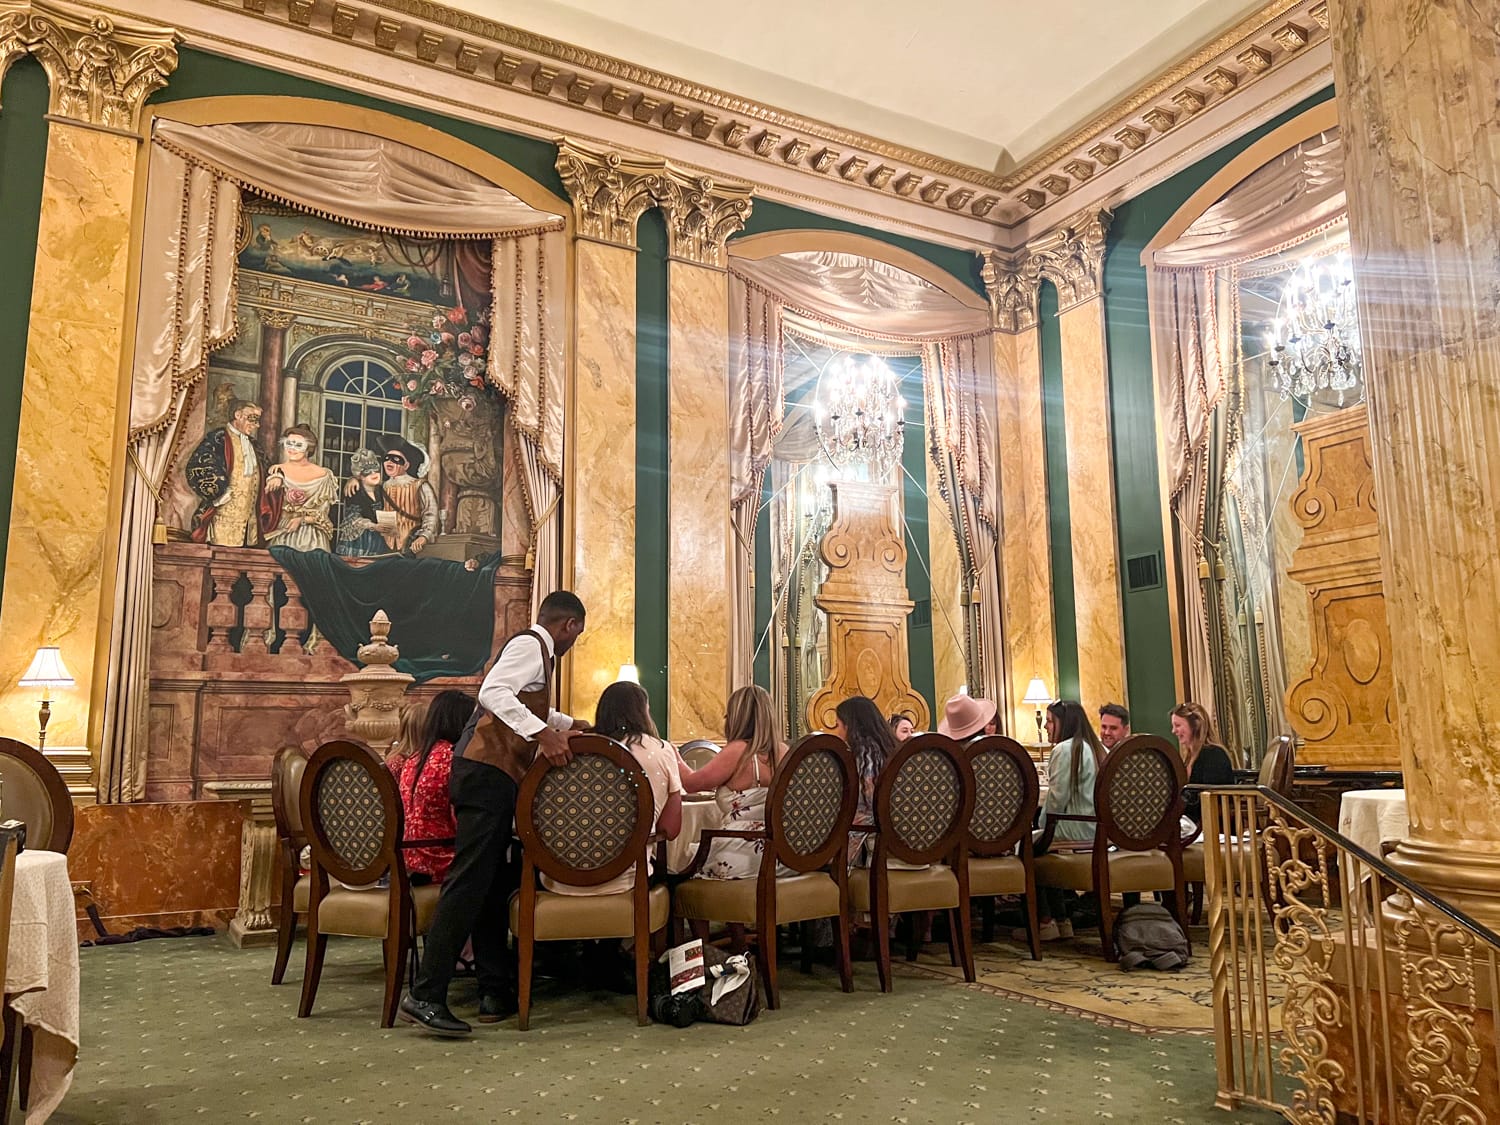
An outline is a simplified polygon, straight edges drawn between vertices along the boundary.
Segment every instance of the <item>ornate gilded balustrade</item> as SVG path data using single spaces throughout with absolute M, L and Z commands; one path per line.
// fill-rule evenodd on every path
M 1206 789 L 1203 804 L 1219 1104 L 1223 1109 L 1248 1104 L 1272 1108 L 1294 1123 L 1465 1123 L 1500 1122 L 1500 1048 L 1493 1007 L 1500 994 L 1500 937 L 1432 895 L 1267 788 Z

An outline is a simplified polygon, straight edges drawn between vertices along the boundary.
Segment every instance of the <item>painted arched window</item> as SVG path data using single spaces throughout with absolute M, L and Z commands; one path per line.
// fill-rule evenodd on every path
M 398 393 L 393 384 L 394 370 L 383 361 L 373 357 L 358 357 L 344 360 L 329 371 L 324 383 L 321 448 L 324 465 L 341 477 L 351 476 L 351 456 L 360 448 L 384 448 L 402 435 L 402 410 Z

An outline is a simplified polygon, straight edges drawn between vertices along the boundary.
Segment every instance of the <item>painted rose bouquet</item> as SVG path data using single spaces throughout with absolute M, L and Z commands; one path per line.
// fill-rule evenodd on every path
M 406 342 L 407 353 L 394 382 L 406 409 L 431 414 L 439 400 L 455 400 L 465 409 L 474 409 L 478 395 L 489 393 L 486 378 L 490 312 L 486 308 L 474 314 L 461 306 L 434 313 L 430 323 L 413 327 Z

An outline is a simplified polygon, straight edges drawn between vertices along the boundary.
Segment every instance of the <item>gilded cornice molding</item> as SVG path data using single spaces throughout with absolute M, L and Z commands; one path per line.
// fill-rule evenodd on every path
M 752 208 L 752 189 L 749 185 L 716 181 L 708 176 L 688 173 L 668 165 L 667 174 L 653 186 L 653 198 L 666 219 L 669 257 L 719 269 L 726 267 L 726 243 L 729 237 L 744 229 Z
M 556 167 L 573 202 L 578 237 L 633 249 L 637 247 L 637 224 L 640 216 L 654 204 L 653 190 L 668 172 L 665 159 L 627 155 L 564 138 L 559 140 Z
M 984 255 L 981 273 L 989 299 L 993 328 L 1007 334 L 1015 334 L 1036 328 L 1038 321 L 1038 299 L 1041 276 L 1025 269 L 1025 253 L 1010 255 L 992 251 Z
M 115 19 L 91 8 L 37 0 L 5 3 L 0 0 L 0 78 L 23 50 L 34 55 L 46 71 L 49 84 L 49 114 L 83 124 L 130 132 L 139 131 L 143 105 L 151 93 L 164 86 L 177 65 L 177 31 L 162 26 Z
M 1060 312 L 1099 296 L 1102 291 L 1103 263 L 1111 212 L 1105 209 L 1085 211 L 1066 224 L 1028 243 L 1025 248 L 1022 269 L 1028 277 L 1052 281 L 1058 291 Z
M 1147 153 L 1159 141 L 1277 75 L 1287 62 L 1327 48 L 1328 0 L 1275 0 L 1104 111 L 1048 150 L 1005 173 L 974 167 L 757 102 L 426 0 L 338 0 L 334 4 L 256 0 L 186 0 L 211 11 L 233 11 L 326 41 L 355 44 L 413 65 L 437 68 L 485 85 L 569 106 L 578 112 L 629 122 L 643 131 L 637 149 L 650 150 L 649 134 L 665 134 L 806 177 L 809 196 L 818 197 L 820 180 L 948 217 L 938 223 L 978 223 L 1006 231 L 1085 186 L 1127 188 L 1136 168 L 1149 167 Z M 315 61 L 320 51 L 310 42 L 303 57 Z

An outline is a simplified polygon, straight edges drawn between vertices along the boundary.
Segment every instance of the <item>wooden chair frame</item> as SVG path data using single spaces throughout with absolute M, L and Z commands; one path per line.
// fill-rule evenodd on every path
M 695 769 L 702 768 L 702 766 L 693 766 L 687 757 L 689 753 L 699 750 L 710 750 L 713 756 L 718 754 L 722 748 L 719 744 L 707 739 L 693 739 L 678 748 L 678 754 L 681 759 Z
M 411 884 L 402 853 L 405 848 L 452 844 L 454 840 L 404 840 L 404 815 L 396 780 L 375 753 L 362 744 L 338 739 L 319 746 L 309 758 L 297 798 L 312 860 L 306 939 L 307 957 L 298 1016 L 303 1019 L 311 1014 L 325 957 L 327 936 L 319 929 L 319 907 L 329 892 L 329 876 L 348 886 L 365 886 L 389 874 L 387 928 L 383 941 L 385 983 L 381 1028 L 394 1026 L 404 972 L 416 942 L 416 914 Z M 340 859 L 328 840 L 316 799 L 320 778 L 337 761 L 354 761 L 372 778 L 381 800 L 384 820 L 381 844 L 373 860 L 364 868 L 351 868 Z
M 975 812 L 979 809 L 981 801 L 976 764 L 982 756 L 1000 753 L 1014 761 L 1021 778 L 1022 794 L 1015 818 L 998 837 L 983 839 L 974 834 L 972 815 L 966 843 L 969 856 L 982 858 L 1001 857 L 1014 853 L 1024 869 L 1024 887 L 1025 917 L 1030 949 L 1034 960 L 1042 960 L 1042 953 L 1038 918 L 1032 826 L 1035 820 L 1040 794 L 1039 776 L 1029 752 L 1016 740 L 1004 735 L 983 735 L 964 742 L 963 748 L 975 777 Z M 994 898 L 986 897 L 983 901 L 983 941 L 993 940 L 994 914 Z
M 294 908 L 296 886 L 300 876 L 301 850 L 308 846 L 306 833 L 300 823 L 294 825 L 294 820 L 300 821 L 300 786 L 292 786 L 287 777 L 293 759 L 302 759 L 304 776 L 308 756 L 301 747 L 289 746 L 281 749 L 274 758 L 271 771 L 271 798 L 281 864 L 281 907 L 277 929 L 277 950 L 272 977 L 273 986 L 282 983 L 300 918 Z
M 915 866 L 945 863 L 953 870 L 958 883 L 958 905 L 947 910 L 951 963 L 962 967 L 967 982 L 976 980 L 973 959 L 967 859 L 969 827 L 975 800 L 975 782 L 968 754 L 957 741 L 938 733 L 916 735 L 903 744 L 882 769 L 875 791 L 875 847 L 869 872 L 871 919 L 876 938 L 878 971 L 882 993 L 893 989 L 890 941 L 890 859 Z M 917 754 L 934 749 L 950 759 L 960 778 L 960 804 L 946 832 L 926 849 L 912 848 L 893 831 L 892 804 L 896 788 L 909 761 Z
M 1180 823 L 1186 772 L 1180 753 L 1166 740 L 1156 735 L 1133 735 L 1120 743 L 1106 758 L 1095 783 L 1095 816 L 1050 814 L 1043 835 L 1036 848 L 1038 855 L 1050 849 L 1056 824 L 1065 820 L 1094 824 L 1095 832 L 1091 846 L 1093 887 L 1099 902 L 1099 926 L 1106 960 L 1112 963 L 1119 959 L 1113 943 L 1114 915 L 1110 885 L 1109 858 L 1111 846 L 1123 852 L 1164 851 L 1173 867 L 1174 881 L 1172 911 L 1187 938 L 1186 896 L 1182 860 L 1183 843 Z M 1131 836 L 1115 820 L 1111 796 L 1114 779 L 1133 755 L 1156 754 L 1170 765 L 1175 781 L 1175 794 L 1151 831 L 1142 836 Z
M 12 738 L 0 737 L 0 755 L 14 758 L 37 775 L 48 796 L 52 810 L 52 831 L 47 839 L 38 838 L 29 825 L 27 844 L 31 849 L 68 853 L 75 826 L 75 813 L 71 795 L 57 767 L 40 751 L 28 744 Z
M 681 873 L 685 879 L 696 875 L 706 862 L 713 839 L 740 839 L 765 841 L 756 886 L 756 937 L 760 953 L 758 960 L 768 1007 L 776 1010 L 780 1005 L 776 937 L 778 867 L 784 865 L 800 875 L 826 870 L 838 888 L 840 909 L 834 923 L 838 932 L 837 958 L 842 990 L 847 993 L 853 990 L 848 870 L 848 841 L 858 802 L 858 775 L 854 758 L 842 740 L 831 734 L 814 733 L 803 737 L 778 763 L 766 800 L 766 827 L 763 831 L 710 829 L 701 831 L 699 846 L 690 865 Z M 800 766 L 810 755 L 833 753 L 843 772 L 844 782 L 840 808 L 828 836 L 812 851 L 799 851 L 787 837 L 784 811 L 786 796 Z
M 580 734 L 570 741 L 574 762 L 589 754 L 606 758 L 634 781 L 637 816 L 632 834 L 612 861 L 598 868 L 579 869 L 563 861 L 542 841 L 534 815 L 534 800 L 543 781 L 552 770 L 570 768 L 554 766 L 539 754 L 522 781 L 517 797 L 516 828 L 523 847 L 517 940 L 518 950 L 518 1018 L 521 1031 L 529 1028 L 535 945 L 535 921 L 539 874 L 570 886 L 597 886 L 621 876 L 634 864 L 632 899 L 634 927 L 634 960 L 638 1024 L 645 1026 L 649 1021 L 647 988 L 650 956 L 649 880 L 646 861 L 653 834 L 654 795 L 648 779 L 633 755 L 620 743 L 599 734 Z
M 10 1119 L 10 1109 L 18 1078 L 20 1086 L 18 1103 L 23 1115 L 28 1108 L 31 1065 L 32 1037 L 11 1001 L 15 998 L 7 994 L 0 1003 L 0 1021 L 3 1025 L 3 1043 L 0 1047 L 0 1125 L 5 1125 Z M 22 833 L 19 829 L 0 830 L 0 983 L 4 980 L 9 940 L 13 915 L 14 883 Z

